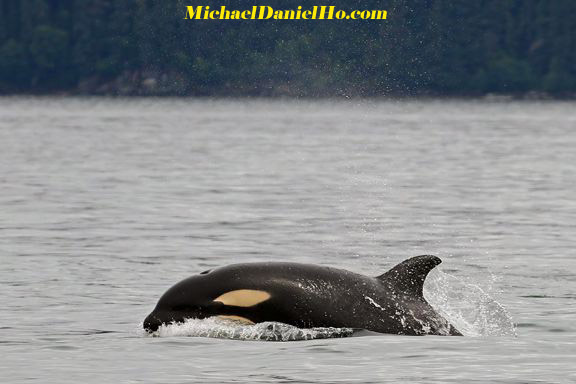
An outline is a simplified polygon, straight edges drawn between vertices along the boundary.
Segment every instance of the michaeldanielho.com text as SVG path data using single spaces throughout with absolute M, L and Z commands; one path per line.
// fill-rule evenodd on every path
M 187 6 L 185 19 L 196 20 L 265 20 L 269 19 L 276 20 L 344 20 L 348 19 L 353 20 L 385 20 L 387 17 L 387 10 L 357 10 L 347 11 L 335 9 L 335 6 L 315 6 L 304 10 L 299 6 L 295 9 L 276 10 L 269 6 L 253 6 L 249 9 L 241 10 L 230 10 L 225 6 L 221 6 L 216 9 L 211 9 L 210 6 Z

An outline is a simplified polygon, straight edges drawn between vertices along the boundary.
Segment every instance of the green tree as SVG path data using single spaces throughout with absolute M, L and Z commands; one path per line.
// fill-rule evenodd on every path
M 34 65 L 42 71 L 47 70 L 53 70 L 62 66 L 67 61 L 68 43 L 68 36 L 67 32 L 51 26 L 43 25 L 35 28 L 32 35 L 32 39 L 30 43 L 30 54 Z

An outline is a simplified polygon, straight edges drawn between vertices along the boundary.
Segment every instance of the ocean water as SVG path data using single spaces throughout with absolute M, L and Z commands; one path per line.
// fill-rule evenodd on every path
M 576 383 L 576 102 L 402 101 L 326 101 L 57 98 L 0 98 L 0 372 L 2 383 L 376 383 L 421 382 Z M 430 302 L 465 333 L 465 337 L 370 335 L 350 338 L 346 330 L 300 330 L 273 323 L 246 327 L 207 320 L 166 327 L 154 338 L 142 332 L 141 323 L 167 288 L 186 277 L 212 267 L 246 261 L 289 261 L 322 264 L 377 276 L 405 258 L 421 254 L 436 254 L 444 261 L 429 277 L 424 292 Z M 261 340 L 311 340 L 275 342 Z

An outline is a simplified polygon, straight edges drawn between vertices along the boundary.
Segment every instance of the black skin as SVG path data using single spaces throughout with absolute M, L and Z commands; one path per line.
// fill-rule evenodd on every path
M 339 269 L 314 265 L 277 262 L 237 264 L 211 270 L 188 278 L 171 287 L 160 299 L 155 309 L 144 321 L 144 328 L 149 332 L 154 332 L 163 324 L 181 322 L 189 318 L 204 318 L 221 315 L 241 316 L 254 322 L 280 322 L 302 328 L 325 327 L 341 327 L 363 329 L 381 333 L 411 335 L 462 335 L 432 308 L 422 295 L 422 287 L 428 272 L 442 261 L 436 256 L 423 255 L 406 260 L 379 277 L 370 277 Z M 271 295 L 269 299 L 251 307 L 228 306 L 213 300 L 223 294 L 242 289 L 266 291 Z

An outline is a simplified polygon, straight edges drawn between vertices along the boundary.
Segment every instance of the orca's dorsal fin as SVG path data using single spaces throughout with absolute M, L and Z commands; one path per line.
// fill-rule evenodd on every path
M 402 262 L 383 274 L 377 277 L 379 280 L 387 282 L 401 293 L 418 297 L 423 297 L 423 284 L 429 272 L 443 261 L 439 258 L 432 255 L 421 255 L 409 259 Z

